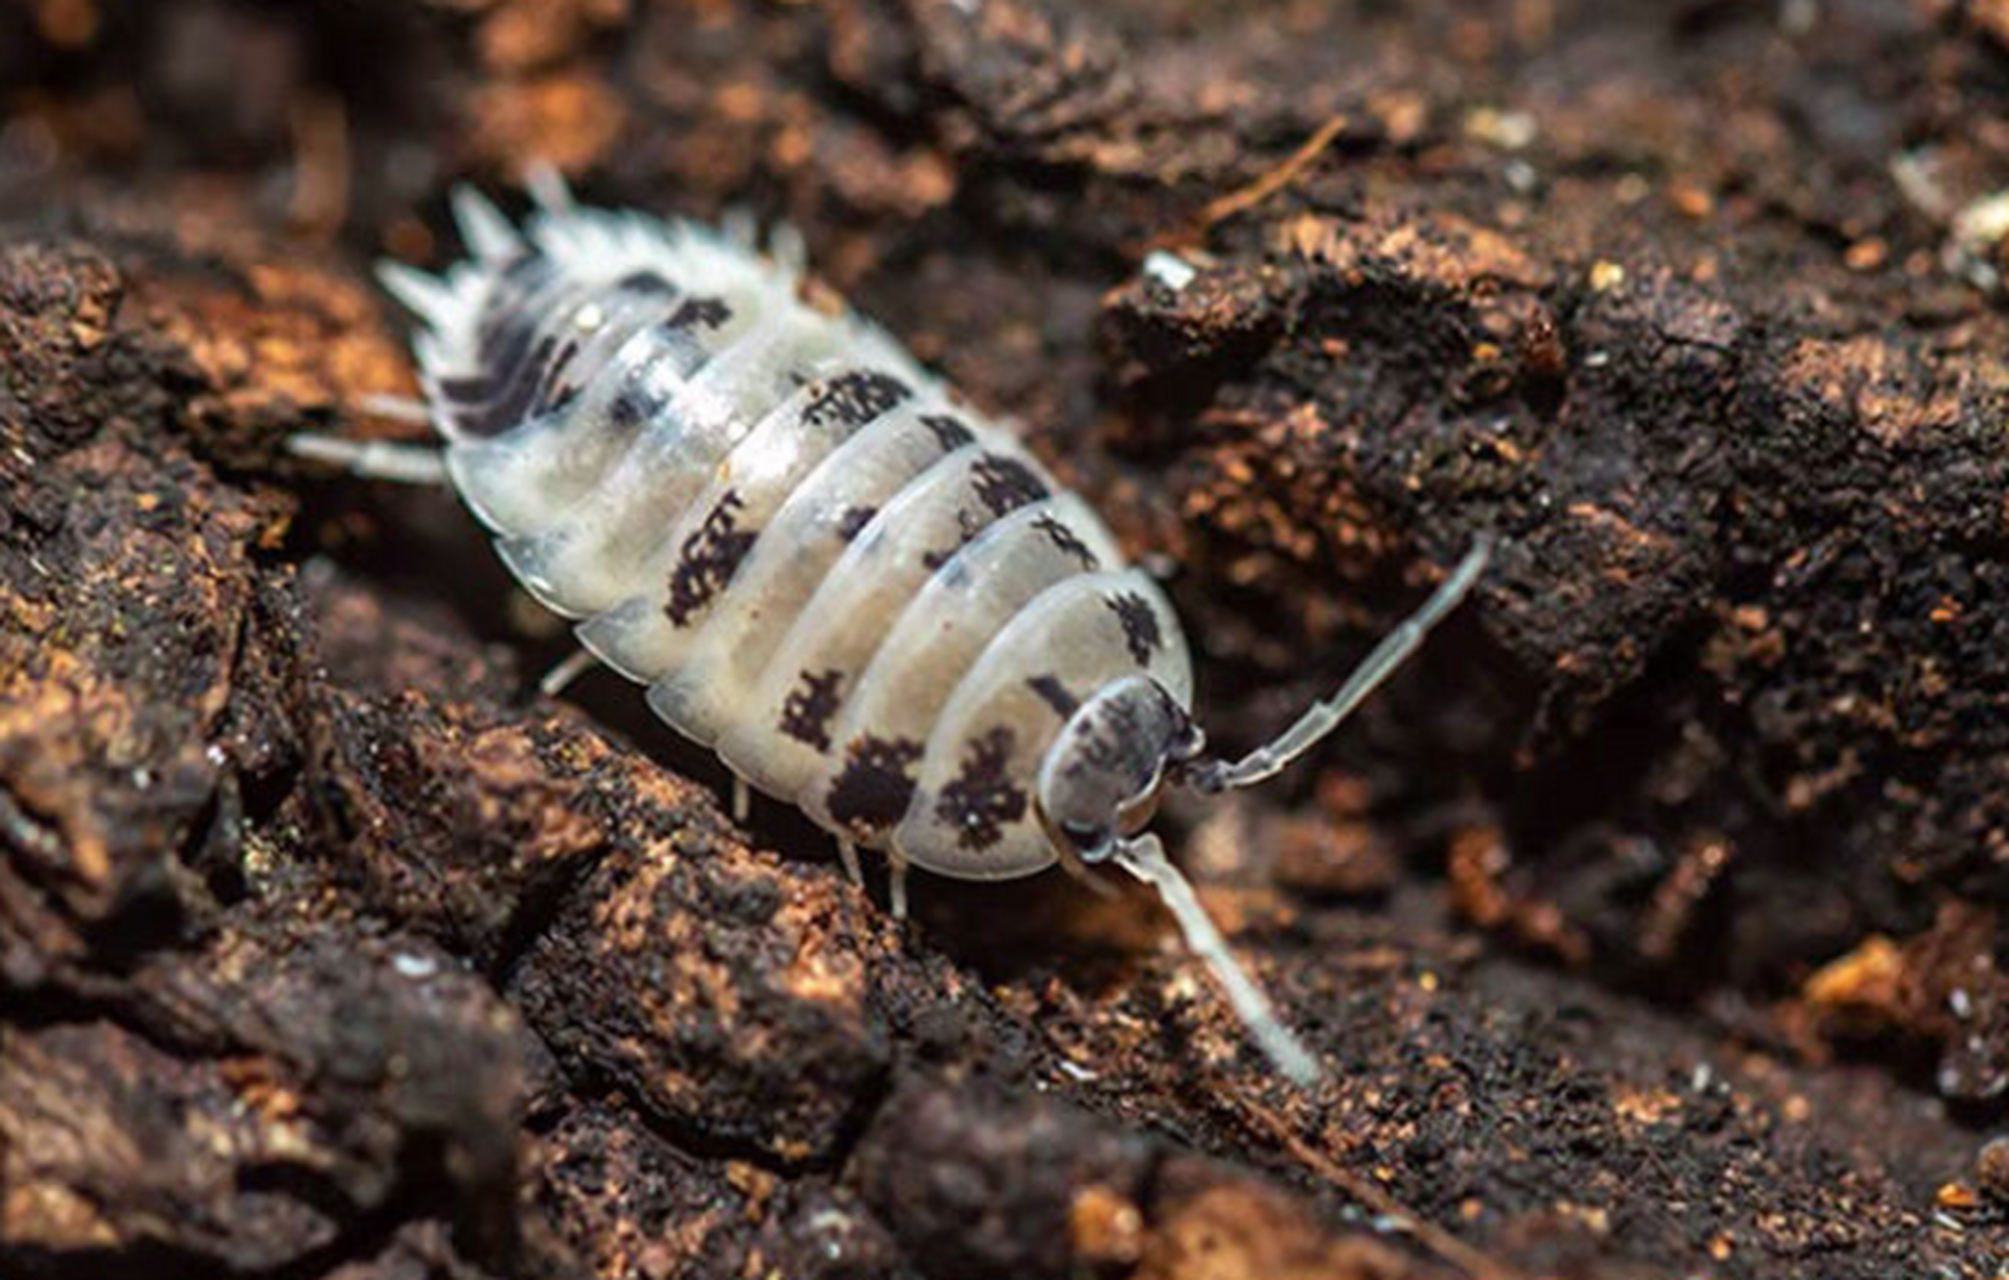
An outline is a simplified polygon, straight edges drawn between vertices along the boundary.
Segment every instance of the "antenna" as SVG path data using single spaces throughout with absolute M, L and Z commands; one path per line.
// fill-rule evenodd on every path
M 1189 882 L 1166 856 L 1160 839 L 1148 832 L 1117 844 L 1114 860 L 1132 875 L 1154 888 L 1181 928 L 1187 946 L 1209 969 L 1252 1038 L 1273 1063 L 1290 1080 L 1303 1088 L 1315 1084 L 1322 1074 L 1313 1055 L 1280 1020 L 1270 1000 L 1235 959 L 1219 931 L 1198 900 Z
M 1493 547 L 1492 536 L 1481 534 L 1449 576 L 1417 610 L 1394 629 L 1366 656 L 1332 697 L 1315 704 L 1279 736 L 1231 764 L 1215 760 L 1188 768 L 1191 787 L 1205 795 L 1250 786 L 1272 777 L 1344 723 L 1351 713 L 1419 648 L 1431 629 L 1458 605 L 1473 588 L 1489 562 Z

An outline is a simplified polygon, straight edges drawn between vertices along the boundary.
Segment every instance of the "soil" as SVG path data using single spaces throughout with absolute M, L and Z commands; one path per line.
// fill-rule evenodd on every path
M 25 0 L 0 12 L 0 1209 L 0 1275 L 31 1277 L 918 1277 L 1979 1279 L 2009 1274 L 2009 973 L 2009 7 L 1996 0 L 1366 0 L 738 0 Z M 373 260 L 450 261 L 449 187 L 470 180 L 523 208 L 516 177 L 543 158 L 593 201 L 712 219 L 734 209 L 800 229 L 822 282 L 882 321 L 1101 507 L 1134 555 L 1163 568 L 1199 659 L 1201 721 L 1226 749 L 1253 746 L 1336 681 L 1484 530 L 1502 546 L 1477 595 L 1314 761 L 1231 803 L 1174 807 L 1161 824 L 1212 909 L 1330 1072 L 1308 1092 L 1275 1079 L 1142 893 L 1101 899 L 1061 874 L 995 887 L 919 879 L 910 922 L 844 879 L 826 838 L 775 805 L 730 822 L 717 763 L 675 741 L 616 676 L 536 694 L 566 637 L 517 590 L 451 494 L 348 479 L 288 457 L 289 432 L 413 439 L 367 398 L 414 391 L 406 322 L 370 279 Z

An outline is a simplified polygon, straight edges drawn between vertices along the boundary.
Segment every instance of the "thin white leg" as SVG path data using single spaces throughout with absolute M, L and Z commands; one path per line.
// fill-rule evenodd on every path
M 856 847 L 851 841 L 839 839 L 837 845 L 840 860 L 850 882 L 854 887 L 863 888 L 864 884 L 860 862 Z
M 1463 600 L 1480 578 L 1489 560 L 1493 544 L 1490 536 L 1480 536 L 1455 569 L 1420 608 L 1385 637 L 1356 668 L 1333 697 L 1314 705 L 1276 739 L 1217 771 L 1199 774 L 1195 784 L 1207 791 L 1249 786 L 1269 779 L 1341 725 L 1360 704 L 1383 683 L 1419 648 L 1429 631 Z
M 432 425 L 432 415 L 428 403 L 421 398 L 385 393 L 370 393 L 357 398 L 356 407 L 362 413 L 412 425 L 427 426 Z
M 539 682 L 540 692 L 547 697 L 557 697 L 580 676 L 595 666 L 598 660 L 594 654 L 582 648 L 572 653 L 551 668 Z
M 889 894 L 891 911 L 896 920 L 904 921 L 908 915 L 908 894 L 907 890 L 908 864 L 904 856 L 893 850 L 888 850 L 889 880 Z
M 375 440 L 361 441 L 315 434 L 297 434 L 287 438 L 287 449 L 296 456 L 341 467 L 361 477 L 417 484 L 445 484 L 448 478 L 443 452 L 437 446 Z
M 732 789 L 732 811 L 734 822 L 743 825 L 749 820 L 751 802 L 751 790 L 747 780 L 734 774 Z
M 1147 833 L 1118 845 L 1114 860 L 1132 875 L 1152 886 L 1178 923 L 1190 950 L 1208 967 L 1253 1040 L 1286 1077 L 1300 1086 L 1311 1086 L 1320 1076 L 1317 1060 L 1279 1018 L 1270 1000 L 1237 962 L 1224 939 L 1199 902 L 1188 881 L 1166 857 L 1161 843 L 1154 834 Z

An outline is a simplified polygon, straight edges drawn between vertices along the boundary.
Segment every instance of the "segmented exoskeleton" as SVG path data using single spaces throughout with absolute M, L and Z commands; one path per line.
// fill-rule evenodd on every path
M 1316 1068 L 1234 960 L 1146 825 L 1167 786 L 1214 792 L 1267 778 L 1333 728 L 1470 588 L 1486 560 L 1483 542 L 1331 700 L 1316 707 L 1274 743 L 1233 764 L 1209 758 L 1190 715 L 1193 673 L 1178 620 L 1153 579 L 1126 564 L 1114 538 L 1084 501 L 1062 489 L 1014 436 L 965 407 L 878 328 L 807 295 L 793 242 L 771 259 L 738 238 L 686 223 L 580 207 L 549 177 L 532 185 L 540 206 L 521 231 L 469 188 L 455 192 L 455 215 L 473 255 L 437 278 L 387 264 L 384 283 L 426 323 L 415 341 L 428 419 L 445 439 L 444 470 L 528 592 L 576 624 L 585 650 L 648 688 L 649 705 L 684 736 L 715 751 L 740 779 L 799 808 L 835 835 L 855 878 L 855 844 L 885 851 L 893 861 L 897 910 L 908 863 L 959 879 L 994 880 L 1110 860 L 1155 886 L 1273 1061 L 1301 1081 Z M 430 469 L 409 451 L 302 437 L 298 451 L 409 479 Z

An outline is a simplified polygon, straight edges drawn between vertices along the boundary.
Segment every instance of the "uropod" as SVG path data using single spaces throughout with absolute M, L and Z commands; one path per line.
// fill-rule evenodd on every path
M 471 255 L 437 277 L 387 262 L 383 284 L 424 323 L 413 339 L 424 401 L 380 400 L 377 408 L 431 423 L 443 448 L 295 436 L 295 452 L 389 479 L 448 481 L 491 532 L 506 566 L 537 601 L 575 622 L 583 653 L 640 682 L 655 713 L 732 769 L 742 817 L 746 784 L 796 806 L 832 834 L 854 880 L 859 845 L 888 856 L 895 912 L 903 912 L 906 867 L 977 881 L 1113 864 L 1155 889 L 1261 1049 L 1293 1081 L 1313 1081 L 1317 1065 L 1241 967 L 1147 825 L 1170 788 L 1211 795 L 1268 779 L 1338 726 L 1472 588 L 1488 560 L 1482 538 L 1414 615 L 1385 637 L 1331 698 L 1314 705 L 1274 741 L 1232 762 L 1212 756 L 1192 715 L 1192 669 L 1179 621 L 1153 578 L 1127 564 L 1105 524 L 1009 433 L 975 414 L 881 330 L 805 287 L 799 241 L 784 230 L 767 257 L 750 235 L 578 205 L 549 170 L 530 181 L 536 208 L 519 228 L 470 187 L 454 191 L 454 216 Z

